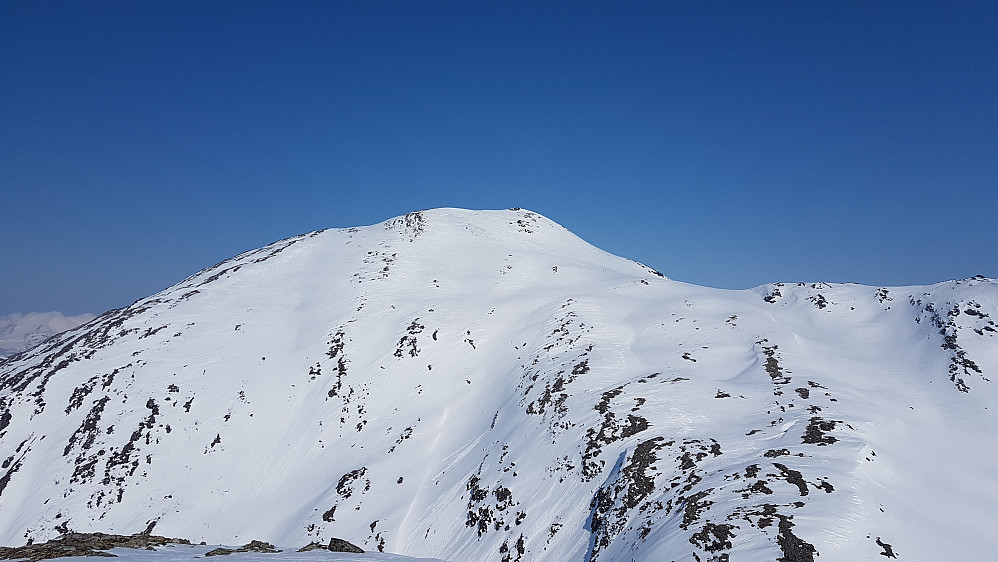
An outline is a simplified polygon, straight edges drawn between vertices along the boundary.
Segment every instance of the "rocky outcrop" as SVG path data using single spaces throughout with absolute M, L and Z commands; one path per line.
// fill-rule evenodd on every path
M 347 541 L 337 538 L 332 538 L 329 543 L 327 549 L 333 552 L 364 553 L 364 550 Z
M 205 556 L 229 555 L 235 553 L 249 552 L 268 553 L 276 553 L 281 552 L 272 544 L 262 541 L 254 540 L 244 546 L 233 549 L 222 547 L 216 548 L 205 553 Z
M 16 560 L 25 559 L 33 561 L 76 556 L 93 556 L 114 557 L 115 555 L 105 551 L 116 548 L 150 549 L 168 544 L 191 544 L 187 539 L 171 538 L 140 533 L 131 535 L 122 535 L 98 533 L 67 533 L 57 538 L 46 542 L 34 544 L 30 543 L 21 547 L 0 547 L 0 559 Z

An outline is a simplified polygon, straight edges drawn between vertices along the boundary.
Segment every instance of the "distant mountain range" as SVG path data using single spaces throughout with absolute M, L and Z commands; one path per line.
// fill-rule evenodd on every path
M 0 316 L 0 357 L 5 357 L 18 353 L 35 346 L 54 335 L 81 325 L 95 318 L 94 314 L 89 314 L 67 317 L 58 312 L 32 313 L 23 314 L 17 313 Z
M 0 362 L 0 545 L 45 540 L 69 531 L 148 532 L 217 544 L 242 544 L 254 538 L 289 547 L 338 537 L 368 549 L 449 560 L 662 561 L 963 560 L 990 560 L 998 543 L 998 419 L 998 281 L 982 277 L 918 287 L 872 287 L 850 284 L 776 283 L 736 292 L 675 282 L 639 263 L 605 253 L 535 212 L 441 209 L 413 213 L 372 226 L 319 231 L 289 238 L 207 268 L 173 286 Z

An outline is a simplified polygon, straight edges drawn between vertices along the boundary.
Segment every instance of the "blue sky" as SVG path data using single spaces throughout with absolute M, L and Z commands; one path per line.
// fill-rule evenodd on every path
M 345 2 L 69 2 L 4 0 L 0 10 L 0 313 L 54 310 L 75 314 L 124 306 L 232 255 L 308 230 L 375 223 L 412 210 L 445 206 L 476 208 L 524 207 L 542 213 L 607 251 L 647 263 L 676 280 L 722 288 L 744 288 L 775 281 L 856 282 L 873 285 L 923 284 L 980 274 L 998 276 L 998 10 L 994 2 Z

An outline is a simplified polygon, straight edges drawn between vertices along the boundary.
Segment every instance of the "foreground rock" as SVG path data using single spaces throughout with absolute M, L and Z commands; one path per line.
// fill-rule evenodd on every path
M 116 548 L 150 549 L 168 544 L 192 544 L 187 539 L 171 538 L 146 534 L 120 535 L 100 533 L 68 533 L 45 543 L 30 544 L 20 547 L 0 547 L 0 559 L 25 559 L 33 561 L 74 556 L 95 556 L 114 557 L 115 555 L 105 551 Z
M 207 552 L 204 556 L 228 555 L 233 553 L 246 552 L 273 553 L 281 552 L 272 544 L 261 541 L 254 540 L 249 543 L 241 547 L 234 549 L 220 547 Z
M 329 545 L 325 545 L 320 542 L 312 542 L 298 550 L 297 552 L 305 552 L 315 550 L 327 550 L 333 552 L 364 553 L 365 551 L 359 547 L 345 540 L 334 537 L 330 539 Z
M 35 561 L 65 557 L 89 556 L 116 557 L 116 555 L 106 551 L 115 548 L 127 548 L 153 550 L 157 547 L 171 544 L 192 545 L 188 539 L 166 537 L 146 534 L 122 535 L 99 533 L 68 533 L 47 542 L 34 544 L 30 543 L 21 547 L 0 547 L 0 559 L 11 560 L 26 560 Z M 208 551 L 203 556 L 222 556 L 237 553 L 253 552 L 260 553 L 277 553 L 284 552 L 268 542 L 254 540 L 238 548 L 219 547 Z M 301 548 L 297 552 L 320 550 L 335 552 L 364 553 L 363 549 L 343 539 L 332 538 L 327 545 L 317 542 L 313 542 Z
M 312 542 L 296 551 L 300 553 L 305 552 L 316 550 L 327 550 L 327 546 L 319 542 Z
M 332 538 L 328 546 L 328 550 L 334 552 L 360 553 L 364 553 L 365 551 L 359 547 L 344 540 L 337 538 Z

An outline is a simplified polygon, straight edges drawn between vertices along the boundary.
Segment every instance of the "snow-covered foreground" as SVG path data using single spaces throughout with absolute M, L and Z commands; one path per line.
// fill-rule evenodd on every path
M 323 551 L 298 552 L 294 549 L 287 549 L 277 553 L 266 553 L 248 552 L 232 554 L 225 557 L 214 557 L 215 561 L 236 562 L 447 562 L 429 558 L 417 558 L 387 553 L 367 552 L 360 554 Z M 219 545 L 170 545 L 150 550 L 125 548 L 116 548 L 105 551 L 121 562 L 191 562 L 195 560 L 213 560 L 203 555 Z M 78 558 L 100 561 L 107 561 L 107 556 L 88 556 Z
M 51 538 L 66 530 L 134 533 L 154 525 L 157 534 L 235 545 L 254 539 L 290 546 L 340 537 L 367 549 L 448 560 L 770 560 L 987 560 L 996 548 L 998 448 L 994 375 L 998 368 L 998 282 L 982 277 L 917 288 L 779 283 L 742 291 L 717 290 L 675 282 L 642 265 L 601 252 L 535 212 L 436 210 L 412 214 L 369 227 L 321 231 L 287 239 L 204 270 L 174 286 L 0 364 L 0 544 Z
M 219 546 L 189 545 L 168 545 L 151 550 L 116 548 L 106 551 L 117 557 L 120 562 L 191 562 L 195 559 L 231 562 L 440 562 L 436 559 L 416 558 L 386 553 L 368 552 L 360 554 L 319 551 L 298 552 L 294 549 L 286 549 L 278 553 L 257 553 L 253 552 L 237 553 L 223 557 L 205 558 L 204 554 Z M 105 557 L 84 557 L 93 560 L 107 562 Z

